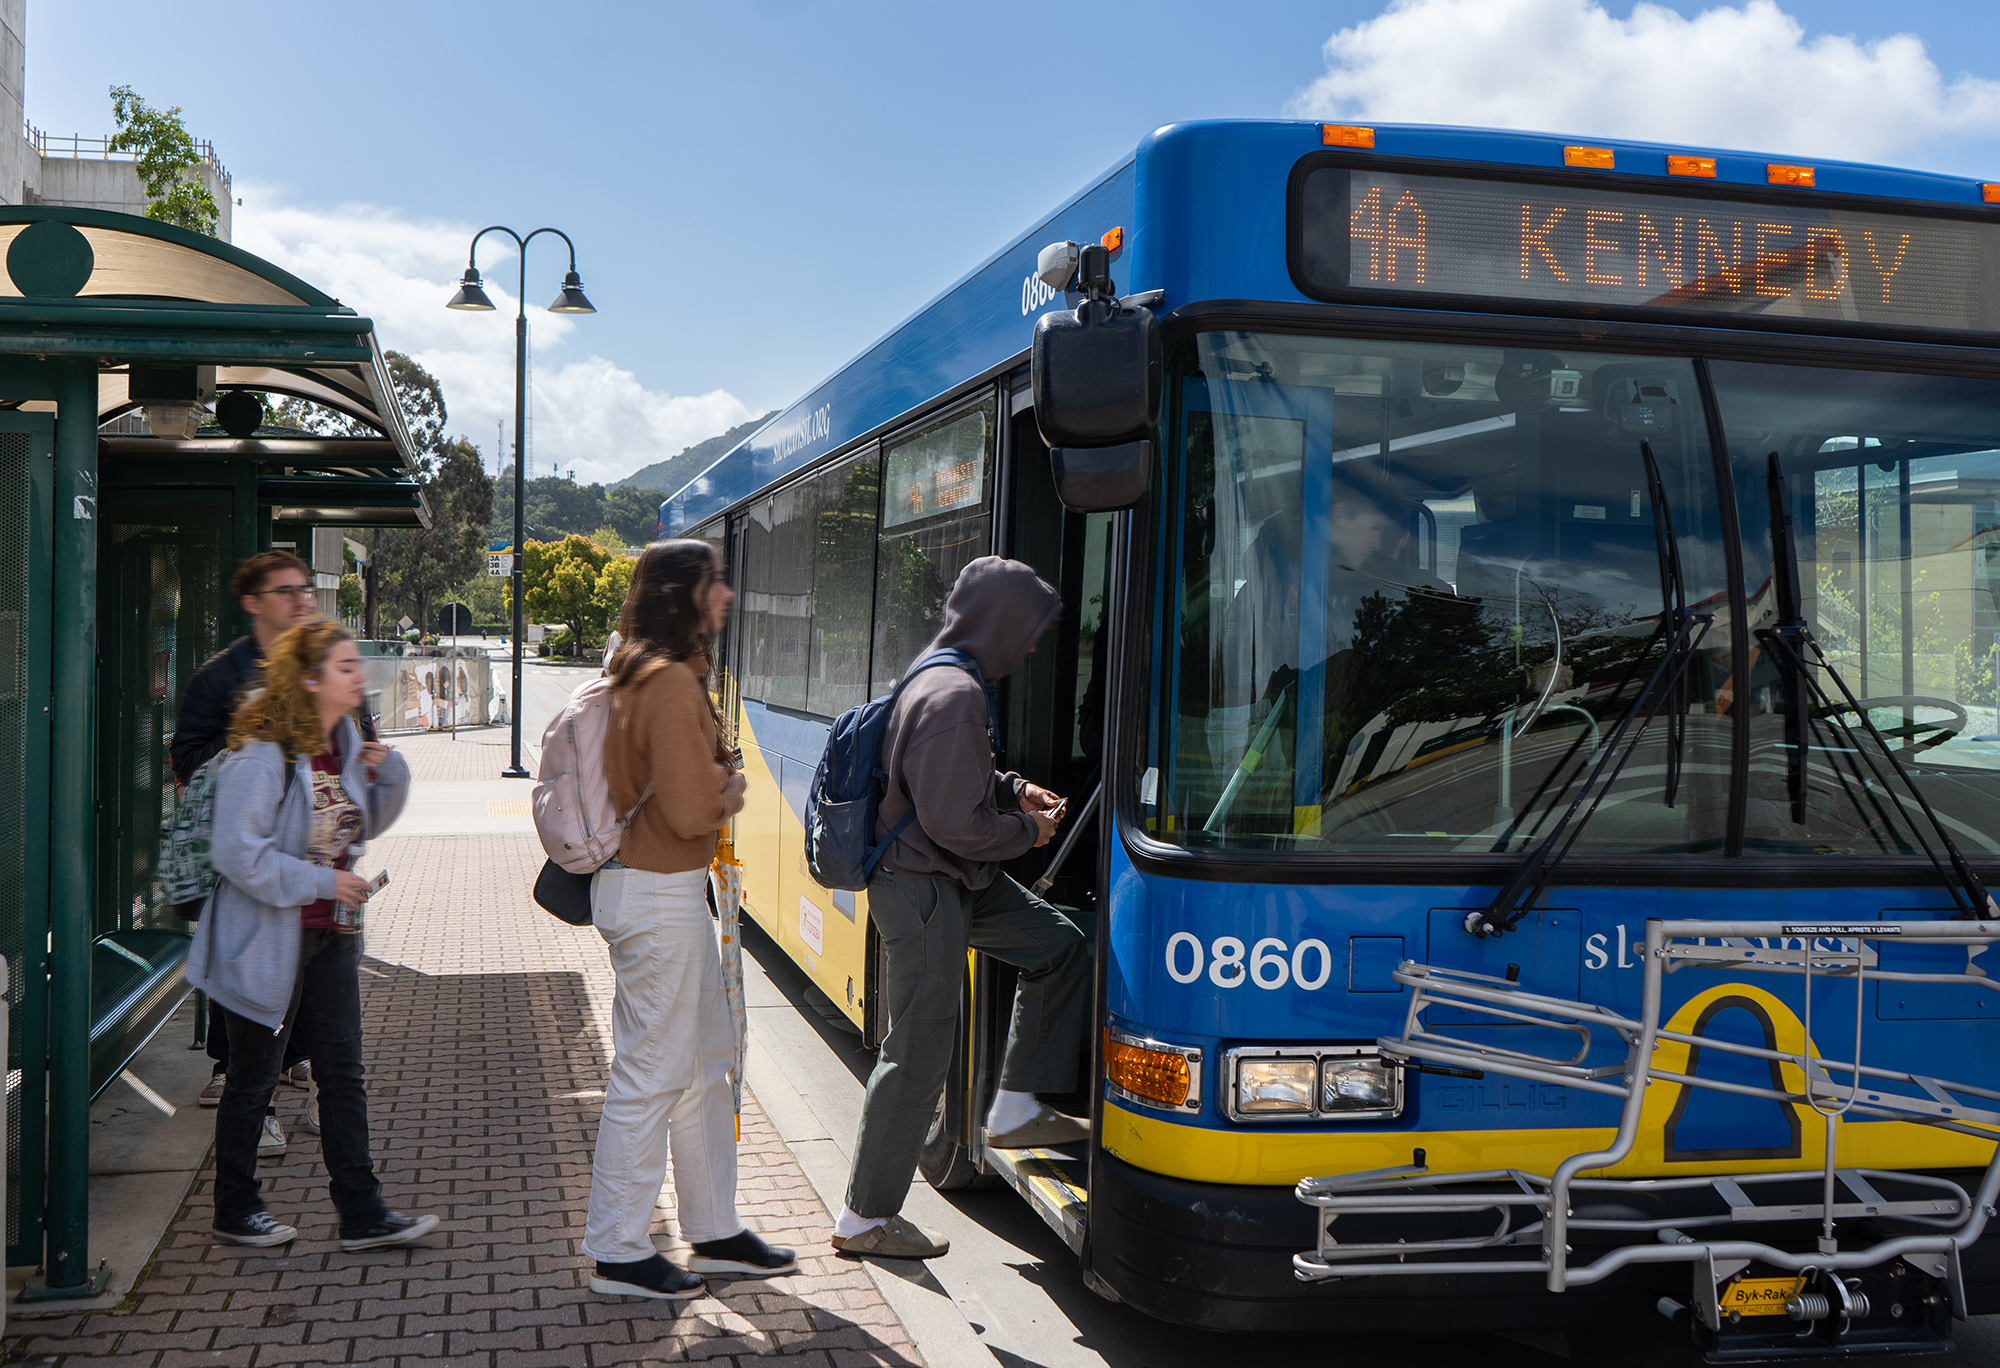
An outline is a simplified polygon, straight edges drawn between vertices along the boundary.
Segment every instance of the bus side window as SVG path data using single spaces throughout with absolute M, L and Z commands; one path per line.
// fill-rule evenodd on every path
M 961 569 L 972 560 L 989 553 L 992 542 L 989 477 L 996 407 L 990 398 L 901 439 L 884 444 L 882 538 L 877 554 L 871 694 L 879 698 L 891 691 L 904 669 L 942 627 L 945 601 Z

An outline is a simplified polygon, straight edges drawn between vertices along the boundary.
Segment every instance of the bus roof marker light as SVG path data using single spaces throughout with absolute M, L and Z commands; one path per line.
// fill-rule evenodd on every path
M 1985 203 L 1994 204 L 2000 204 L 2000 183 L 1986 183 L 1981 185 L 1982 198 Z
M 1668 154 L 1667 159 L 1668 175 L 1690 177 L 1715 178 L 1717 174 L 1715 158 L 1688 154 Z
M 1324 124 L 1322 128 L 1323 145 L 1346 147 L 1371 150 L 1375 147 L 1375 132 L 1374 127 L 1330 124 Z
M 1103 234 L 1100 240 L 1101 244 L 1106 250 L 1114 253 L 1122 249 L 1124 242 L 1124 229 L 1120 226 L 1114 226 Z
M 1609 148 L 1570 145 L 1563 148 L 1563 159 L 1566 166 L 1585 169 L 1614 170 L 1614 150 Z
M 1811 188 L 1815 187 L 1815 168 L 1811 166 L 1773 163 L 1767 165 L 1767 184 Z

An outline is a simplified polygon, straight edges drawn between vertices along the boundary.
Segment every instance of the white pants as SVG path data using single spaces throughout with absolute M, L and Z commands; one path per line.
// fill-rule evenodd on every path
M 692 1243 L 725 1239 L 746 1229 L 735 1209 L 737 1166 L 730 1071 L 734 1055 L 733 1027 L 722 984 L 716 929 L 705 900 L 707 870 L 668 874 L 612 867 L 598 872 L 592 883 L 593 924 L 607 942 L 615 974 L 613 1037 L 615 1051 L 597 1136 L 583 1254 L 600 1262 L 625 1263 L 648 1259 L 657 1252 L 648 1233 L 671 1155 L 680 1236 Z

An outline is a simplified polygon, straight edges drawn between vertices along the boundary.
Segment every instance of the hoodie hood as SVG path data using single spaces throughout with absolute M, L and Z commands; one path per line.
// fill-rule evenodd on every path
M 960 573 L 947 600 L 944 626 L 928 649 L 957 648 L 972 654 L 988 683 L 996 683 L 1019 667 L 1044 630 L 1062 611 L 1059 591 L 1040 579 L 1028 565 L 995 555 L 972 560 Z

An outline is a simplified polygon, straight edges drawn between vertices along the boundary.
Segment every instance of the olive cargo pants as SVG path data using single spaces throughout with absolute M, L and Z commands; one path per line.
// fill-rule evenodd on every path
M 869 884 L 869 916 L 883 938 L 888 963 L 886 987 L 890 1026 L 869 1079 L 846 1205 L 863 1218 L 896 1215 L 904 1202 L 950 1068 L 969 947 L 1020 969 L 999 1088 L 1023 1092 L 1069 1092 L 1076 1087 L 1089 1002 L 1088 958 L 1084 935 L 1063 914 L 1003 874 L 986 889 L 974 891 L 949 878 L 915 876 L 884 870 Z

